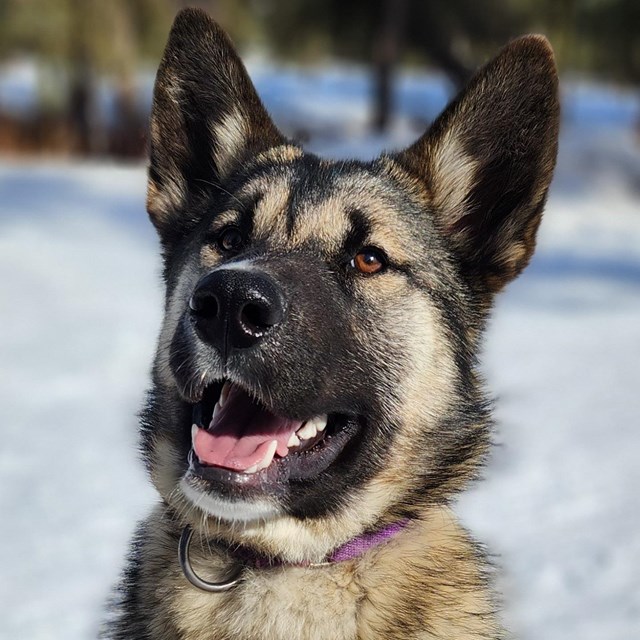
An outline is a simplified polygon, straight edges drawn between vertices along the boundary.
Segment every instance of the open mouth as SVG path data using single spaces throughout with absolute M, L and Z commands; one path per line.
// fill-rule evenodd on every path
M 335 413 L 314 416 L 301 420 L 275 414 L 260 401 L 236 384 L 227 381 L 211 385 L 206 389 L 202 399 L 193 408 L 192 447 L 189 455 L 190 471 L 201 478 L 226 484 L 259 485 L 263 489 L 274 488 L 290 480 L 304 480 L 322 473 L 338 456 L 360 427 L 357 418 Z

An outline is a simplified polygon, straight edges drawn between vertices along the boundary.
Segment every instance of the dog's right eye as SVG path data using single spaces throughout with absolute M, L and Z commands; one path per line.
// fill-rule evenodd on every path
M 349 263 L 350 267 L 363 275 L 373 275 L 382 271 L 387 267 L 387 259 L 384 253 L 375 247 L 363 247 Z
M 228 226 L 221 231 L 217 239 L 217 243 L 220 250 L 224 252 L 231 252 L 239 250 L 242 246 L 244 242 L 243 236 L 239 228 L 235 226 Z

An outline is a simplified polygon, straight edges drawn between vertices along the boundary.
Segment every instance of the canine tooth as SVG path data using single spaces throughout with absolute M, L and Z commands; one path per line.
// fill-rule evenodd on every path
M 296 432 L 292 433 L 287 444 L 287 447 L 290 448 L 295 447 L 300 445 L 300 440 L 296 434 Z
M 258 471 L 258 466 L 259 465 L 255 464 L 250 467 L 244 470 L 243 473 L 248 474 L 252 474 Z
M 191 430 L 192 441 L 192 445 L 194 444 L 196 435 L 199 427 L 198 426 L 197 424 L 193 424 Z
M 314 437 L 317 433 L 315 424 L 313 420 L 308 420 L 296 433 L 300 439 L 309 439 Z
M 271 463 L 274 457 L 277 448 L 278 442 L 277 440 L 273 440 L 270 444 L 268 449 L 262 461 L 258 462 L 256 466 L 258 470 L 266 469 Z
M 327 416 L 325 413 L 324 415 L 314 418 L 315 425 L 318 432 L 319 432 L 324 430 L 327 424 Z
M 215 404 L 212 415 L 212 420 L 215 419 L 215 418 L 221 407 L 222 406 L 218 403 Z
M 229 382 L 225 382 L 222 388 L 219 399 L 217 404 L 219 404 L 221 408 L 222 407 L 223 407 L 225 403 L 229 393 L 231 384 Z

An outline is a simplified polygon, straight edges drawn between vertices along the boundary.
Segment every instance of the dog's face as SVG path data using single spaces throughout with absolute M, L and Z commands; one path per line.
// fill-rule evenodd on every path
M 159 343 L 149 406 L 144 416 L 143 446 L 153 479 L 165 500 L 192 522 L 255 539 L 272 551 L 293 556 L 319 554 L 382 519 L 414 514 L 431 502 L 445 500 L 474 474 L 486 448 L 488 415 L 474 368 L 478 339 L 493 294 L 522 270 L 530 258 L 555 159 L 558 115 L 557 82 L 551 53 L 545 40 L 531 37 L 514 42 L 487 66 L 419 141 L 402 153 L 383 156 L 372 163 L 324 161 L 287 142 L 269 119 L 237 55 L 220 29 L 204 13 L 189 9 L 177 17 L 158 76 L 154 96 L 148 210 L 163 242 L 167 288 L 166 315 Z

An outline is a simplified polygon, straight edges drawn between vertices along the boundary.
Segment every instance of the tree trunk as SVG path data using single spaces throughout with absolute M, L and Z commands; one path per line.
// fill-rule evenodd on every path
M 86 39 L 88 24 L 86 17 L 87 6 L 84 0 L 72 0 L 74 24 L 70 33 L 70 78 L 67 110 L 69 126 L 75 138 L 75 150 L 84 155 L 92 155 L 100 152 L 103 144 L 100 128 L 95 109 L 94 82 L 94 76 L 95 72 Z
M 76 61 L 71 71 L 72 77 L 70 82 L 68 102 L 68 114 L 69 126 L 74 135 L 76 151 L 83 155 L 90 155 L 93 150 L 93 141 L 91 121 L 92 87 L 91 74 L 86 65 L 80 64 Z
M 379 14 L 379 26 L 377 35 L 374 40 L 373 53 L 374 95 L 374 106 L 373 127 L 375 131 L 382 132 L 386 130 L 391 118 L 393 105 L 392 100 L 394 74 L 401 51 L 407 10 L 408 0 L 382 0 L 381 10 Z
M 131 8 L 127 2 L 113 3 L 114 29 L 116 33 L 114 45 L 117 52 L 115 57 L 114 120 L 110 124 L 110 132 L 109 151 L 114 155 L 120 157 L 133 157 L 141 155 L 144 150 L 144 134 L 141 116 L 136 102 L 137 94 L 137 86 L 135 74 L 138 67 L 138 45 Z

